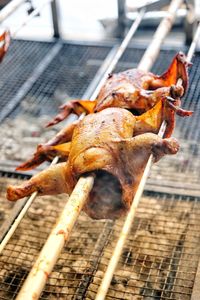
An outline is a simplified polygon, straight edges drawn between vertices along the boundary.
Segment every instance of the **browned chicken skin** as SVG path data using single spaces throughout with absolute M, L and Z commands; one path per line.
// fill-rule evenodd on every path
M 166 72 L 159 76 L 150 72 L 146 72 L 136 69 L 132 69 L 116 74 L 110 74 L 106 82 L 98 94 L 97 99 L 93 101 L 87 100 L 72 100 L 60 107 L 61 111 L 52 121 L 47 124 L 47 126 L 54 125 L 66 118 L 72 112 L 78 115 L 84 112 L 87 113 L 98 112 L 109 107 L 119 107 L 129 109 L 136 115 L 144 113 L 155 105 L 159 101 L 161 97 L 170 97 L 178 101 L 186 92 L 188 84 L 188 74 L 187 70 L 189 65 L 184 54 L 180 51 L 173 59 L 171 64 Z M 175 87 L 179 78 L 182 80 L 182 89 L 179 87 Z
M 79 122 L 73 131 L 72 141 L 70 143 L 53 146 L 56 153 L 68 158 L 67 162 L 59 163 L 58 165 L 49 167 L 46 171 L 41 172 L 19 186 L 9 186 L 7 192 L 7 198 L 12 201 L 25 197 L 36 191 L 41 195 L 50 195 L 62 193 L 71 193 L 79 177 L 92 172 L 96 175 L 94 187 L 83 210 L 93 218 L 99 219 L 104 218 L 116 218 L 127 212 L 129 208 L 150 154 L 153 153 L 156 161 L 166 154 L 175 154 L 179 148 L 178 142 L 174 138 L 162 139 L 153 133 L 145 133 L 134 136 L 135 130 L 137 130 L 137 118 L 128 111 L 124 109 L 116 108 L 109 108 L 98 113 L 89 115 Z M 114 193 L 110 192 L 114 188 Z

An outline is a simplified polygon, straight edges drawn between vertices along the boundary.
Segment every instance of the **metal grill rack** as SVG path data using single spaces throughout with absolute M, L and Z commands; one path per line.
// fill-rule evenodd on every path
M 120 262 L 112 280 L 107 299 L 191 299 L 194 282 L 200 257 L 200 223 L 199 219 L 200 211 L 200 199 L 196 197 L 177 196 L 160 193 L 147 192 L 143 197 L 137 212 L 136 218 L 131 230 L 131 234 L 126 243 Z M 109 260 L 112 254 L 112 250 L 118 237 L 123 220 L 114 222 L 110 221 L 95 221 L 82 214 L 77 223 L 69 242 L 65 247 L 50 277 L 42 295 L 40 299 L 89 299 L 94 299 L 97 290 Z M 63 205 L 63 196 L 55 197 L 47 197 L 37 198 L 3 252 L 0 261 L 1 268 L 0 283 L 0 299 L 14 299 L 23 283 L 26 276 L 48 235 Z M 1 198 L 4 202 L 4 194 L 1 192 Z
M 36 111 L 32 108 L 31 113 L 36 117 L 43 114 L 53 114 L 58 109 L 59 103 L 68 97 L 81 97 L 97 72 L 106 56 L 111 48 L 107 46 L 77 45 L 69 44 L 61 45 L 56 53 L 51 56 L 52 50 L 58 46 L 58 43 L 45 43 L 26 41 L 18 41 L 16 40 L 12 42 L 11 48 L 6 58 L 0 71 L 0 75 L 2 79 L 2 87 L 0 96 L 0 100 L 4 109 L 1 113 L 1 120 L 7 116 L 13 117 L 19 114 L 26 113 L 29 106 L 29 113 L 32 106 L 37 107 Z M 37 81 L 31 81 L 27 91 L 23 85 L 35 72 Z M 44 69 L 42 73 L 38 72 L 38 64 L 42 65 Z M 9 71 L 5 73 L 5 69 L 9 69 L 11 60 L 13 68 Z M 16 97 L 16 92 L 20 93 L 20 97 Z M 6 101 L 9 101 L 14 104 L 12 106 Z M 10 88 L 13 85 L 15 89 Z
M 194 64 L 190 72 L 190 87 L 183 103 L 183 107 L 195 110 L 194 117 L 187 120 L 178 119 L 175 135 L 180 140 L 182 147 L 180 153 L 173 158 L 166 158 L 153 168 L 147 183 L 145 192 L 140 203 L 119 263 L 112 280 L 106 299 L 134 299 L 141 300 L 168 299 L 195 300 L 200 274 L 200 222 L 199 218 L 200 212 L 199 182 L 200 178 L 199 167 L 199 133 L 197 129 L 199 116 L 199 107 L 198 100 L 200 92 L 198 85 L 199 78 L 197 70 L 200 64 L 200 56 L 198 52 L 193 60 Z M 113 45 L 105 44 L 98 45 L 78 43 L 52 42 L 38 42 L 14 40 L 8 54 L 0 68 L 1 88 L 0 100 L 3 108 L 0 115 L 2 122 L 7 117 L 12 120 L 24 114 L 32 115 L 36 119 L 45 114 L 51 115 L 56 113 L 58 105 L 67 97 L 81 97 L 91 91 L 92 79 L 97 82 L 103 74 L 102 65 L 108 63 L 115 52 Z M 82 213 L 49 278 L 40 299 L 94 299 L 119 236 L 124 220 L 112 221 L 96 221 L 90 219 Z M 41 250 L 66 201 L 66 195 L 55 196 L 37 197 L 33 203 L 5 248 L 0 257 L 0 299 L 15 299 L 37 257 Z M 4 194 L 7 183 L 17 182 L 30 176 L 3 170 L 0 174 L 0 227 L 8 217 L 13 207 L 13 203 L 6 202 Z M 132 44 L 128 47 L 115 68 L 116 72 L 132 67 L 136 67 L 146 48 Z M 163 48 L 152 71 L 160 74 L 168 65 L 177 49 L 171 50 Z M 34 60 L 29 65 L 30 58 Z

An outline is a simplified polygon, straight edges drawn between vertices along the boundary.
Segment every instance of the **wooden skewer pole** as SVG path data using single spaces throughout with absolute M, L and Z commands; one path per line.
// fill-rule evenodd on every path
M 16 299 L 18 300 L 27 299 L 25 300 L 34 299 L 34 300 L 38 299 L 45 285 L 49 275 L 53 268 L 63 248 L 64 244 L 69 238 L 73 227 L 84 205 L 93 186 L 94 180 L 94 176 L 88 176 L 87 178 L 81 177 L 78 182 L 74 190 L 70 196 L 55 226 L 49 236 L 40 254 L 26 280 Z M 125 50 L 133 35 L 137 29 L 141 21 L 144 14 L 144 10 L 137 14 L 138 15 L 124 40 L 120 46 L 113 60 L 112 67 L 109 67 L 109 72 L 112 71 Z M 104 83 L 108 76 L 104 76 L 104 80 L 105 81 L 101 80 L 93 94 L 92 99 L 96 98 L 97 91 L 99 91 L 99 87 L 101 87 Z
M 69 198 L 57 222 L 47 240 L 40 254 L 27 278 L 25 283 L 19 293 L 16 299 L 19 300 L 25 299 L 27 300 L 38 299 L 49 276 L 64 246 L 65 242 L 69 239 L 71 231 L 84 204 L 93 185 L 94 177 L 92 176 L 85 177 L 87 178 L 81 177 L 78 182 L 78 183 Z
M 160 48 L 162 44 L 170 30 L 175 20 L 177 11 L 181 4 L 182 4 L 183 0 L 172 0 L 168 10 L 168 13 L 166 17 L 162 20 L 153 37 L 152 41 L 148 47 L 140 62 L 138 66 L 138 70 L 139 69 L 146 71 L 150 70 L 152 66 L 159 54 Z
M 105 298 L 118 263 L 124 246 L 128 235 L 130 231 L 135 215 L 136 211 L 144 189 L 145 184 L 153 162 L 153 155 L 150 155 L 149 159 L 146 166 L 141 180 L 136 193 L 133 200 L 130 210 L 125 221 L 118 240 L 116 246 L 114 250 L 106 271 L 104 277 L 100 286 L 95 300 L 104 300 Z M 191 62 L 193 54 L 194 54 L 197 44 L 199 40 L 200 32 L 200 24 L 199 24 L 195 34 L 194 38 L 188 51 L 187 58 L 187 62 Z M 165 120 L 162 124 L 158 134 L 158 136 L 163 137 L 166 127 L 166 123 Z M 178 78 L 177 85 L 182 85 L 182 79 Z M 144 60 L 143 62 L 144 66 L 145 66 Z M 147 50 L 146 52 L 148 52 L 148 48 Z

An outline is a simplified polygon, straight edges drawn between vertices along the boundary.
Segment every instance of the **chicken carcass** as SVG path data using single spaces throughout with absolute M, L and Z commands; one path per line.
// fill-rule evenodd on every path
M 73 136 L 71 142 L 50 147 L 65 158 L 69 157 L 66 162 L 60 163 L 41 172 L 19 186 L 9 186 L 7 190 L 7 198 L 13 202 L 36 191 L 41 195 L 53 195 L 61 193 L 66 193 L 70 194 L 77 182 L 79 177 L 92 173 L 95 175 L 94 186 L 84 207 L 84 211 L 91 217 L 97 219 L 102 219 L 106 218 L 115 219 L 126 213 L 130 206 L 144 170 L 146 164 L 151 153 L 157 162 L 164 154 L 176 154 L 179 148 L 178 142 L 173 138 L 162 139 L 153 133 L 141 133 L 134 137 L 134 132 L 137 128 L 138 124 L 137 119 L 132 113 L 125 109 L 117 108 L 108 108 L 98 113 L 88 115 L 76 125 L 73 131 Z
M 98 112 L 109 107 L 119 107 L 131 110 L 135 115 L 139 115 L 145 112 L 154 106 L 163 96 L 172 98 L 175 100 L 180 102 L 180 98 L 185 94 L 188 84 L 188 73 L 187 71 L 189 63 L 188 63 L 185 55 L 181 52 L 178 52 L 174 58 L 167 71 L 159 76 L 150 72 L 146 72 L 136 69 L 132 69 L 116 74 L 110 74 L 107 80 L 101 89 L 96 100 L 92 101 L 88 100 L 72 100 L 60 107 L 61 112 L 51 121 L 46 125 L 49 126 L 55 125 L 67 117 L 70 113 L 74 113 L 78 115 L 82 113 L 89 113 Z M 179 78 L 182 80 L 182 87 L 176 85 Z

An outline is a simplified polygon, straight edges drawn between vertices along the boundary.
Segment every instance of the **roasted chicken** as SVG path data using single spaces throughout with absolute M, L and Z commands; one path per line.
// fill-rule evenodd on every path
M 176 101 L 164 95 L 162 95 L 159 102 L 152 108 L 146 112 L 139 116 L 133 116 L 134 121 L 134 125 L 133 136 L 149 132 L 154 133 L 158 133 L 162 122 L 165 121 L 166 123 L 166 128 L 164 137 L 170 137 L 173 131 L 175 124 L 175 114 L 182 116 L 189 116 L 193 113 L 190 111 L 186 111 L 175 105 L 175 103 L 179 105 Z M 69 125 L 65 128 L 61 130 L 58 134 L 45 144 L 42 144 L 38 146 L 37 150 L 31 159 L 22 164 L 15 169 L 18 170 L 23 171 L 35 168 L 46 160 L 51 161 L 57 154 L 60 158 L 60 160 L 65 161 L 68 155 L 68 153 L 66 157 L 66 144 L 64 145 L 65 151 L 64 153 L 60 153 L 55 146 L 58 145 L 71 141 L 75 127 L 79 126 L 80 120 L 78 120 Z M 59 149 L 63 146 L 61 145 Z M 88 128 L 89 131 L 89 125 Z
M 98 113 L 88 115 L 79 122 L 73 131 L 72 141 L 67 143 L 54 146 L 49 146 L 53 150 L 68 161 L 60 163 L 45 170 L 34 176 L 20 186 L 9 186 L 7 190 L 7 199 L 14 201 L 29 195 L 35 191 L 38 191 L 39 195 L 53 195 L 61 193 L 71 193 L 79 177 L 91 173 L 95 174 L 95 183 L 85 206 L 84 211 L 91 217 L 96 219 L 109 218 L 114 219 L 126 213 L 130 206 L 149 156 L 152 152 L 156 161 L 166 154 L 175 154 L 179 148 L 178 142 L 173 138 L 162 139 L 153 133 L 142 133 L 136 136 L 133 135 L 138 129 L 139 123 L 138 119 L 132 113 L 127 110 L 119 108 L 108 108 Z
M 150 72 L 146 72 L 136 69 L 132 69 L 119 73 L 109 75 L 107 81 L 101 89 L 96 100 L 92 101 L 88 100 L 72 100 L 60 107 L 61 111 L 54 119 L 47 124 L 47 126 L 54 125 L 67 117 L 70 113 L 74 113 L 78 115 L 82 113 L 89 113 L 98 112 L 109 107 L 119 107 L 131 110 L 135 115 L 139 115 L 145 112 L 151 108 L 163 97 L 170 97 L 179 102 L 181 97 L 185 94 L 188 84 L 188 74 L 187 70 L 189 65 L 184 54 L 180 52 L 173 59 L 171 64 L 166 72 L 159 76 Z M 182 79 L 182 87 L 176 86 L 178 79 Z

